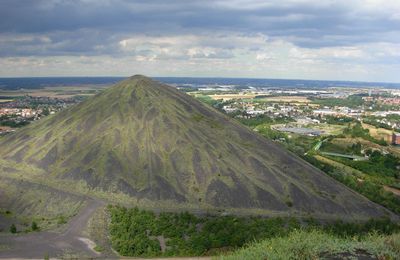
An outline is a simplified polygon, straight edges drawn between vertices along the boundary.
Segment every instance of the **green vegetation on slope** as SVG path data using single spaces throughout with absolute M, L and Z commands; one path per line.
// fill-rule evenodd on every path
M 323 142 L 321 146 L 320 151 L 326 152 L 337 153 L 348 154 L 353 155 L 357 155 L 361 156 L 362 154 L 362 146 L 360 142 L 354 143 L 350 145 L 344 146 L 345 145 L 330 142 L 330 139 L 328 139 Z
M 400 197 L 395 195 L 392 193 L 384 190 L 384 188 L 376 181 L 374 179 L 366 178 L 360 181 L 360 177 L 365 177 L 363 176 L 358 176 L 355 172 L 349 173 L 340 168 L 331 165 L 320 161 L 311 156 L 305 156 L 304 158 L 315 166 L 319 168 L 330 176 L 354 190 L 358 192 L 366 197 L 372 201 L 384 206 L 394 212 L 400 215 Z
M 362 237 L 341 237 L 317 230 L 308 231 L 304 230 L 296 230 L 284 237 L 277 237 L 254 243 L 229 255 L 216 258 L 219 259 L 227 260 L 244 259 L 283 259 L 281 260 L 291 259 L 304 260 L 326 258 L 331 259 L 359 259 L 358 256 L 362 259 L 400 259 L 400 234 L 395 234 L 387 236 L 376 234 L 372 234 Z
M 369 151 L 365 152 L 369 155 L 369 160 L 365 161 L 356 161 L 344 158 L 331 157 L 331 159 L 338 161 L 353 168 L 361 171 L 368 174 L 373 175 L 384 178 L 385 176 L 390 177 L 397 179 L 400 178 L 400 174 L 397 168 L 400 164 L 400 159 L 390 154 L 383 155 L 378 151 Z
M 377 128 L 383 128 L 389 130 L 393 130 L 393 127 L 385 123 L 379 121 L 383 118 L 382 117 L 370 116 L 366 116 L 364 117 L 363 118 L 363 123 L 374 126 Z M 393 117 L 393 115 L 389 115 L 385 118 L 387 119 L 392 118 L 395 120 L 400 120 L 400 116 L 398 115 L 394 115 L 398 117 Z
M 323 230 L 328 233 L 343 237 L 354 236 L 364 236 L 371 232 L 378 232 L 384 234 L 389 234 L 400 230 L 400 226 L 391 222 L 387 219 L 373 220 L 363 223 L 347 223 L 338 221 L 323 226 L 312 219 L 307 219 L 301 226 L 299 221 L 293 218 L 269 218 L 253 217 L 249 218 L 230 216 L 205 216 L 201 217 L 186 213 L 162 213 L 158 215 L 152 212 L 140 210 L 136 208 L 131 209 L 115 206 L 110 206 L 109 211 L 111 215 L 110 231 L 113 248 L 124 256 L 188 256 L 215 255 L 238 248 L 251 242 L 274 237 L 285 237 L 292 231 L 301 228 Z

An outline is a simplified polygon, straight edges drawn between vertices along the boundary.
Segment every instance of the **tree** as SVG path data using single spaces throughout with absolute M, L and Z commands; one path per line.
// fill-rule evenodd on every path
M 10 232 L 13 233 L 17 233 L 17 229 L 15 225 L 16 224 L 12 224 L 10 227 Z
M 355 154 L 360 155 L 361 153 L 361 151 L 362 147 L 360 142 L 358 142 L 356 143 L 351 145 L 350 150 L 352 152 Z
M 44 116 L 48 116 L 50 113 L 49 109 L 46 107 L 45 107 L 42 112 L 42 113 Z

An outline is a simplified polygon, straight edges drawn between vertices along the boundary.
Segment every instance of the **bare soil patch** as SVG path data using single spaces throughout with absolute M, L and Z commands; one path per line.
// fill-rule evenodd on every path
M 400 196 L 400 190 L 392 187 L 387 186 L 383 186 L 383 188 L 387 191 L 391 192 L 396 195 L 399 196 Z

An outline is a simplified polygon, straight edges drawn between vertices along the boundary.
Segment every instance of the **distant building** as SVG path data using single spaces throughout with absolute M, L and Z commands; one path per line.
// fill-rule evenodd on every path
M 237 111 L 239 109 L 229 106 L 223 106 L 223 110 L 227 113 L 232 113 Z
M 387 98 L 379 97 L 378 100 L 380 103 L 391 105 L 400 105 L 400 98 Z
M 367 97 L 362 97 L 363 100 L 368 102 L 372 102 L 374 99 L 374 97 L 369 96 Z
M 265 114 L 265 111 L 263 110 L 247 110 L 247 112 L 246 110 L 247 114 L 252 115 L 258 115 Z
M 336 98 L 343 99 L 348 97 L 349 95 L 348 93 L 342 92 L 334 92 L 336 93 L 332 93 L 320 94 L 320 98 Z
M 393 133 L 392 138 L 392 144 L 396 145 L 400 145 L 400 133 Z
M 316 115 L 320 115 L 322 116 L 329 115 L 335 115 L 339 114 L 337 112 L 330 109 L 317 109 L 319 110 L 315 110 L 312 112 Z

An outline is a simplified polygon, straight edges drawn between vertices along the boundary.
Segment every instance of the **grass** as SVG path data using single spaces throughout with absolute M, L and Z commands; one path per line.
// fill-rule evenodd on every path
M 395 234 L 387 236 L 381 235 L 374 233 L 368 235 L 364 237 L 340 237 L 318 230 L 313 230 L 309 231 L 303 230 L 295 230 L 287 236 L 268 239 L 260 242 L 255 242 L 248 246 L 229 255 L 216 257 L 215 259 L 231 260 L 240 259 L 303 259 L 318 259 L 326 257 L 335 257 L 343 258 L 344 256 L 353 257 L 360 255 L 375 257 L 382 259 L 399 259 L 400 255 L 400 234 Z
M 318 160 L 324 163 L 326 163 L 333 166 L 334 167 L 344 171 L 347 174 L 353 175 L 358 177 L 360 178 L 364 178 L 365 176 L 365 174 L 364 173 L 349 166 L 345 165 L 341 163 L 330 159 L 320 155 L 315 155 L 314 157 Z
M 307 127 L 324 131 L 326 133 L 323 135 L 338 135 L 342 133 L 345 126 L 341 125 L 329 124 L 310 124 L 312 125 L 307 125 Z

